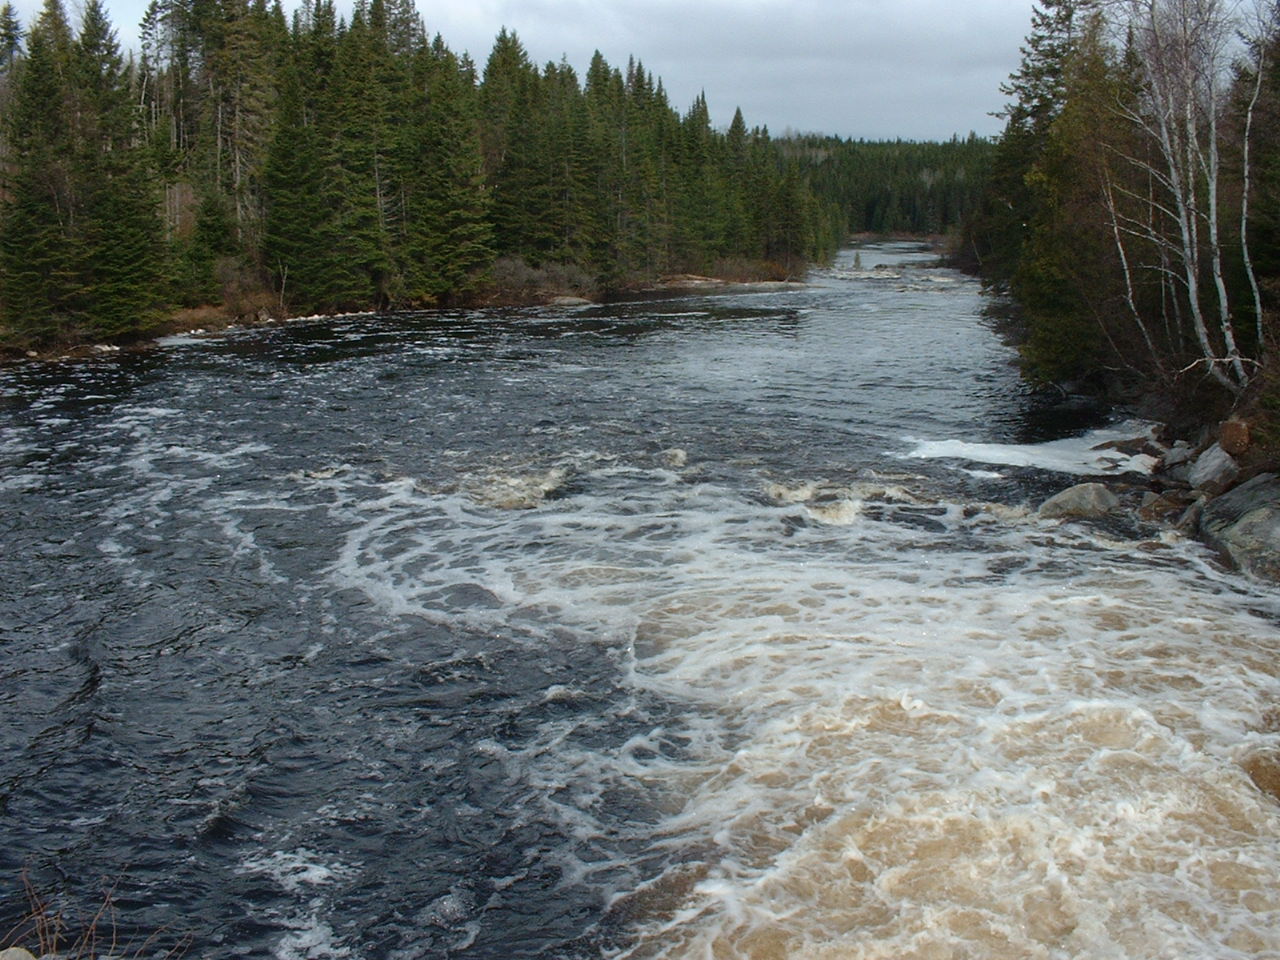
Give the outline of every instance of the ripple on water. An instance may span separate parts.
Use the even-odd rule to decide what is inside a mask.
[[[1006,349],[980,322],[977,287],[957,275],[918,268],[899,248],[863,252],[900,277],[834,272],[803,292],[592,308],[570,320],[554,311],[319,320],[168,347],[165,359],[121,358],[50,372],[6,371],[0,608],[5,812],[23,827],[0,854],[0,867],[66,886],[65,902],[96,909],[99,892],[74,879],[121,873],[122,922],[141,932],[188,918],[203,957],[228,949],[275,957],[630,957],[634,958],[1257,957],[1279,952],[1277,803],[1255,785],[1279,747],[1275,591],[1228,576],[1194,544],[1142,530],[1040,521],[1031,506],[1068,477],[1040,469],[1050,454],[1080,470],[1091,442],[1038,446],[1050,419],[1018,382]]]

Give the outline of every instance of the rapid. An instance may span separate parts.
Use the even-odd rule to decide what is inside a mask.
[[[1081,477],[1143,466],[1093,448],[1143,427],[1049,401],[1025,387],[976,284],[907,243],[850,250],[803,288],[574,307],[318,319],[209,337],[173,336],[152,352],[0,369],[0,934],[26,912],[22,872],[70,918],[94,915],[109,887],[118,939],[158,951],[186,936],[188,957],[731,960],[1280,957],[1280,805],[1249,780],[1250,758],[1280,753],[1280,591],[1223,568],[1201,545],[1153,525],[1043,521],[1035,505]]]

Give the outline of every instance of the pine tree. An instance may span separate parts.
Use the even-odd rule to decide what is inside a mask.
[[[486,178],[492,197],[491,214],[496,252],[500,256],[517,256],[536,263],[541,260],[553,241],[545,216],[550,208],[552,192],[550,181],[550,143],[545,124],[546,110],[542,78],[529,59],[516,34],[501,30],[486,64],[480,88],[483,145]]]
[[[285,68],[281,85],[279,108],[264,170],[264,211],[263,263],[273,276],[281,301],[307,308],[315,307],[314,295],[324,284],[317,270],[324,262],[323,253],[331,238],[327,225],[332,212],[324,206],[316,188],[323,175],[319,139],[314,125],[307,120],[303,87],[298,68],[291,65]]]
[[[1064,73],[1075,39],[1079,14],[1090,6],[1089,0],[1045,0],[1033,9],[1031,30],[1022,51],[1022,63],[1001,91],[1013,98],[1005,110],[1006,124],[993,159],[987,195],[969,230],[971,246],[976,250],[986,280],[996,287],[1007,287],[1015,270],[1027,235],[1027,225],[1035,216],[1034,199],[1027,187],[1025,176],[1042,154],[1051,125],[1061,111],[1065,100]]]
[[[203,106],[205,149],[204,192],[224,204],[232,222],[234,245],[251,255],[256,252],[261,230],[260,180],[270,134],[276,93],[272,71],[272,54],[269,46],[272,21],[263,13],[256,16],[244,0],[219,0],[206,12],[193,7],[204,40],[202,82],[208,94]]]
[[[589,139],[587,105],[576,74],[566,62],[545,67],[542,82],[545,93],[545,111],[541,134],[546,142],[550,202],[546,227],[546,256],[555,261],[587,264],[592,259],[592,247],[599,228],[594,224],[599,212],[590,188],[594,175]]]
[[[9,76],[22,50],[22,29],[15,10],[10,2],[6,2],[0,9],[0,85]]]
[[[1032,377],[1052,381],[1084,377],[1099,369],[1107,356],[1106,337],[1121,338],[1125,304],[1117,284],[1111,228],[1100,206],[1110,173],[1106,140],[1116,145],[1114,105],[1125,96],[1103,40],[1101,18],[1089,16],[1056,78],[1061,90],[1038,157],[1024,177],[1031,212],[1019,258],[1011,277],[1011,289],[1023,311],[1028,333],[1024,353]]]
[[[159,287],[161,256],[150,169],[146,166],[131,108],[129,79],[112,29],[99,0],[88,0],[78,40],[74,38],[58,0],[48,0],[32,31],[8,123],[11,174],[0,245],[0,270],[5,318],[23,337],[33,341],[89,335],[115,337],[138,331],[150,321]]]
[[[99,0],[88,0],[73,62],[82,151],[76,162],[80,215],[77,227],[83,259],[80,269],[81,295],[93,329],[98,336],[115,337],[143,329],[153,318],[160,291],[162,252],[153,174],[135,122],[130,85],[113,29]]]
[[[4,191],[8,197],[0,230],[0,299],[6,324],[27,341],[42,342],[72,334],[78,315],[76,272],[78,258],[74,185],[70,160],[76,142],[71,127],[72,109],[70,79],[72,56],[72,34],[59,0],[47,0],[29,34],[26,54],[13,94],[12,108],[5,119],[8,160]]]
[[[415,139],[410,142],[416,164],[407,177],[406,225],[403,246],[406,265],[406,299],[423,304],[470,291],[494,257],[478,121],[478,101],[474,72],[469,62],[458,59],[438,37],[430,49],[419,53],[416,85],[425,93]]]
[[[9,112],[12,95],[11,91],[14,72],[22,52],[23,32],[15,11],[11,3],[6,2],[0,9],[0,118],[5,117]],[[0,121],[0,171],[3,171],[7,153],[5,124]]]

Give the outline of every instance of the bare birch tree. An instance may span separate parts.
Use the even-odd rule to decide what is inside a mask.
[[[1108,209],[1116,219],[1117,243],[1124,233],[1151,244],[1161,252],[1160,262],[1149,265],[1179,287],[1200,353],[1194,365],[1204,365],[1212,377],[1235,394],[1245,390],[1256,364],[1241,353],[1226,279],[1222,233],[1223,109],[1233,76],[1231,69],[1243,51],[1241,39],[1246,20],[1242,3],[1231,0],[1113,0],[1107,6],[1117,33],[1131,45],[1139,87],[1135,102],[1117,108],[1156,148],[1147,160],[1145,155],[1125,155],[1155,188],[1147,203],[1161,215],[1156,220],[1119,220],[1114,202],[1108,201]],[[1247,228],[1247,188],[1241,215]]]

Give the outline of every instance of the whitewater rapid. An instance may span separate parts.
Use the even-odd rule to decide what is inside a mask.
[[[543,311],[325,320],[169,342],[157,354],[3,372],[1,518],[9,543],[1,559],[3,801],[10,842],[0,853],[0,873],[57,887],[66,907],[94,909],[99,876],[114,877],[126,934],[174,928],[192,935],[191,957],[364,958],[893,958],[1256,958],[1280,955],[1280,806],[1249,779],[1251,762],[1280,753],[1278,591],[1226,569],[1198,543],[1132,519],[1090,523],[1041,519],[1038,502],[1085,476],[1140,486],[1148,461],[1105,446],[1149,427],[1049,408],[1019,381],[1010,350],[986,324],[977,285],[904,245],[867,247],[799,290]],[[26,909],[11,883],[2,920]]]

